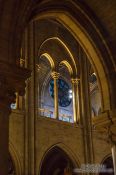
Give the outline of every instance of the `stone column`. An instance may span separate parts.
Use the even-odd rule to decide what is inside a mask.
[[[110,122],[110,124],[107,129],[109,129],[107,131],[109,132],[105,133],[108,135],[108,140],[110,144],[112,156],[113,164],[114,171],[114,175],[116,175],[116,138],[114,132],[113,133],[112,129],[114,126],[113,119],[112,121],[112,116],[109,116]]]
[[[116,145],[113,144],[111,148],[112,154],[113,163],[114,169],[114,174],[116,174]]]
[[[14,93],[10,91],[8,93],[7,87],[1,79],[0,77],[0,90],[1,88],[0,93],[0,174],[3,175],[7,175],[8,173],[8,160],[9,148],[8,150],[9,144],[9,116],[11,111],[10,107],[11,103],[15,101],[15,93]]]
[[[54,71],[54,72],[51,73],[51,75],[54,81],[54,108],[55,118],[58,119],[59,117],[58,104],[58,83],[59,73],[58,73]]]
[[[30,73],[25,69],[23,69],[14,65],[7,64],[3,62],[0,62],[0,174],[3,175],[8,175],[8,164],[9,146],[9,116],[11,112],[11,103],[14,103],[15,101],[16,96],[15,94],[17,91],[20,95],[24,95],[25,89],[25,81],[30,75]]]
[[[91,114],[90,97],[89,81],[88,77],[89,78],[88,64],[88,60],[84,52],[81,49],[80,60],[80,77],[81,93],[81,121],[83,137],[84,153],[85,160],[85,164],[93,164],[94,158],[93,146],[92,129],[92,123]],[[89,174],[88,172],[87,174]]]
[[[16,95],[16,109],[19,109],[19,96],[17,92]]]
[[[36,165],[36,128],[37,122],[36,124],[37,116],[37,109],[38,105],[36,101],[37,98],[38,100],[38,97],[36,89],[36,60],[37,56],[35,52],[36,48],[38,48],[35,44],[36,35],[35,34],[35,23],[33,20],[28,26],[25,31],[25,33],[22,48],[22,54],[24,59],[25,57],[25,67],[26,67],[33,71],[32,72],[31,76],[27,84],[25,99],[25,109],[24,126],[25,134],[24,139],[25,143],[24,158],[24,174],[27,175],[35,175],[37,169],[36,169],[38,165]]]
[[[72,85],[73,100],[73,110],[74,122],[77,123],[79,119],[79,102],[78,91],[78,87],[79,79],[75,78],[77,79],[71,79]]]

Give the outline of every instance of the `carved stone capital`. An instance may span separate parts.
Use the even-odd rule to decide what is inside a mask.
[[[51,74],[52,78],[54,79],[58,79],[60,75],[58,72],[53,71]]]
[[[24,68],[19,67],[15,65],[8,64],[3,62],[0,62],[0,102],[1,106],[3,105],[10,106],[11,103],[15,102],[16,95],[15,94],[17,91],[19,94],[20,95],[24,95],[25,91],[26,84],[25,82],[27,78],[31,75],[31,72],[28,70]]]
[[[8,106],[6,107],[10,107],[10,104],[15,102],[16,94],[15,96],[15,92],[12,88],[11,90],[11,86],[10,88],[5,78],[0,76],[0,106],[3,110],[3,107]]]
[[[78,85],[80,79],[76,78],[72,78],[71,80],[72,84],[77,84]]]

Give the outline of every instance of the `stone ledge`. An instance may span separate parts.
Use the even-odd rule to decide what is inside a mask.
[[[11,112],[12,110],[11,115],[14,114],[20,114],[24,115],[25,113],[25,111],[24,110],[16,109],[12,109]]]
[[[75,123],[72,123],[64,121],[59,120],[52,118],[50,118],[42,116],[38,116],[37,120],[46,121],[57,123],[61,124],[62,125],[73,127],[80,128],[80,125]]]

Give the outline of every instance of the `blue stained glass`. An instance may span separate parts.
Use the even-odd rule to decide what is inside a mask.
[[[62,79],[58,79],[58,100],[59,106],[64,107],[65,107],[69,106],[72,100],[73,99],[69,98],[69,92],[70,88],[68,84]],[[50,80],[49,87],[49,92],[51,97],[54,98],[54,80],[52,80],[54,79]]]

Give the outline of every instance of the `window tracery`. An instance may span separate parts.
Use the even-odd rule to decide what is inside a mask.
[[[64,80],[60,78],[59,80],[58,78],[58,102],[59,106],[64,107],[65,107],[69,106],[72,100],[72,94],[71,96],[70,88],[67,82]],[[54,80],[52,80],[54,79],[50,80],[49,85],[49,92],[51,97],[54,98]]]

